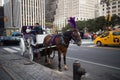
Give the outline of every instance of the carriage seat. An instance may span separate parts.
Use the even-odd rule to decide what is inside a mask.
[[[37,34],[36,37],[36,44],[43,44],[44,39],[47,34]]]

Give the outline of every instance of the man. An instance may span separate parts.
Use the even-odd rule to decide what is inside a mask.
[[[31,31],[32,35],[31,35],[33,38],[35,44],[36,41],[36,35],[39,34],[43,34],[42,26],[39,25],[39,23],[35,23],[35,25]]]
[[[39,25],[39,23],[35,23],[35,25],[33,29],[35,32],[35,34],[43,34],[42,26]]]

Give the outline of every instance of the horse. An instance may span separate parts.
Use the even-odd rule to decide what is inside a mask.
[[[20,42],[21,54],[23,56],[25,52],[29,51],[28,52],[28,56],[31,61],[33,61],[34,56],[33,55],[33,49],[31,45],[34,43],[34,40],[32,36],[33,36],[31,31],[33,28],[33,26],[24,26],[21,28],[21,32],[23,33],[23,38],[20,38]]]
[[[61,70],[61,54],[63,54],[64,65],[64,69],[67,70],[68,70],[68,68],[66,64],[66,59],[67,49],[69,46],[69,44],[72,38],[76,45],[77,44],[79,47],[81,44],[81,39],[80,34],[78,29],[71,29],[73,30],[62,32],[64,33],[58,34],[48,35],[44,38],[43,45],[46,47],[54,45],[57,47],[53,48],[55,47],[51,48],[53,47],[49,48],[46,48],[46,52],[44,53],[46,53],[48,57],[48,61],[50,64],[50,55],[51,55],[53,50],[57,50],[58,52],[58,62],[59,60],[58,67],[60,72]]]

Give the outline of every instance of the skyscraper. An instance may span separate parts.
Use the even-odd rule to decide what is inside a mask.
[[[5,28],[13,28],[11,27],[21,28],[23,26],[31,26],[35,24],[33,23],[37,23],[35,22],[40,23],[44,28],[45,24],[45,0],[4,0],[4,17],[5,15],[7,19],[8,19],[6,23],[5,21]]]
[[[106,3],[100,4],[99,8],[101,9],[99,9],[100,15],[100,16],[104,16],[108,15],[108,6],[109,8],[109,13],[112,17],[112,15],[116,15],[120,16],[120,0],[109,0],[109,6],[106,5]]]
[[[0,6],[2,6],[2,0],[0,0]]]
[[[96,8],[95,10],[95,4],[99,1],[95,0],[59,0],[58,3],[58,7],[56,11],[56,15],[54,16],[55,18],[54,25],[55,25],[60,29],[62,29],[63,26],[64,28],[66,24],[69,17],[75,17],[76,21],[79,20],[84,20],[91,19],[95,18],[95,12]]]

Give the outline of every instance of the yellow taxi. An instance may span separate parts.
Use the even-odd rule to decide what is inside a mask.
[[[94,44],[98,46],[107,45],[120,45],[120,30],[115,30],[111,31],[107,31],[96,37],[95,41],[94,39]]]

